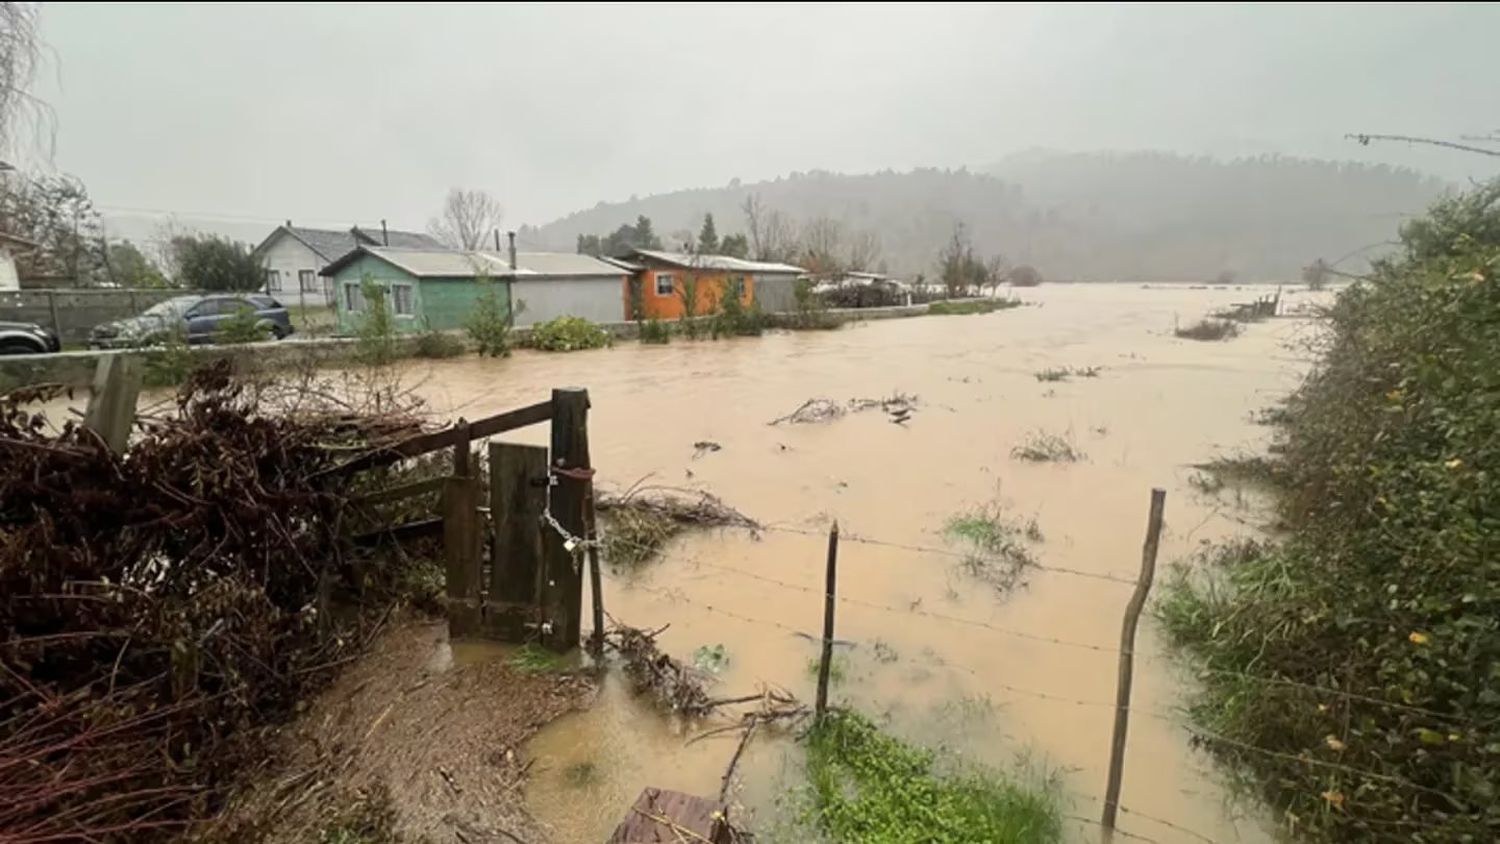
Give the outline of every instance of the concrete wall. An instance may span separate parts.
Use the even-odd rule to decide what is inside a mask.
[[[317,274],[328,262],[294,237],[282,232],[261,255],[261,262],[264,270],[277,270],[280,281],[280,289],[265,291],[289,307],[325,307],[332,304],[330,295],[325,295],[324,288],[325,279]],[[311,271],[315,289],[306,292],[301,289],[299,272]]]
[[[168,289],[112,290],[78,289],[0,291],[0,320],[36,323],[56,331],[64,343],[82,343],[87,340],[92,327],[101,323],[136,315],[160,301],[176,296],[193,294],[198,291]]]
[[[582,278],[516,279],[512,284],[512,297],[520,309],[516,316],[516,325],[528,325],[548,321],[561,316],[583,317],[595,322],[618,322],[629,317],[625,312],[625,286],[628,276],[622,273],[618,276]]]

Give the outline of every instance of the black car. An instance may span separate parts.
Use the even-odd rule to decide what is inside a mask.
[[[13,354],[36,354],[58,352],[61,347],[60,339],[52,331],[34,323],[0,321],[0,355]]]
[[[214,342],[222,323],[245,310],[253,312],[257,325],[267,335],[279,340],[294,332],[288,312],[280,302],[265,294],[218,294],[177,296],[158,303],[137,316],[101,324],[92,330],[89,341],[90,347],[103,348],[139,346],[160,342],[174,332],[180,332],[189,343]]]

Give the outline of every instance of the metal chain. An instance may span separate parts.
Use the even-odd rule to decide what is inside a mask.
[[[592,478],[593,470],[571,470],[560,468],[554,468],[549,471],[547,492],[542,519],[549,526],[562,538],[564,547],[571,555],[574,574],[581,573],[582,556],[589,548],[603,548],[603,543],[598,537],[590,538],[579,537],[571,533],[556,519],[551,510],[551,495],[553,487],[557,485],[559,477],[567,477],[574,480],[587,480]]]

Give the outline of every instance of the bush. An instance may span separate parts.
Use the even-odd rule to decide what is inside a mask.
[[[146,352],[143,379],[143,385],[147,387],[160,387],[175,386],[184,382],[197,364],[183,328],[179,326],[162,334],[159,346]]]
[[[442,359],[454,357],[464,354],[466,350],[464,342],[458,337],[428,327],[418,337],[415,350],[418,357],[434,359]]]
[[[1500,279],[1500,184],[1467,195],[1443,201],[1402,231],[1404,255],[1375,265],[1373,279],[1344,290],[1330,312],[1328,346],[1319,364],[1287,402],[1278,444],[1279,515],[1288,531],[1281,547],[1226,555],[1177,575],[1156,610],[1171,638],[1200,660],[1204,687],[1191,713],[1212,747],[1234,762],[1305,838],[1318,841],[1488,841],[1500,838],[1500,621],[1500,473]]]
[[[765,320],[758,303],[752,302],[748,307],[743,303],[744,293],[743,282],[736,281],[731,283],[723,296],[719,298],[717,311],[711,322],[710,329],[712,336],[716,339],[721,336],[758,336],[764,332]]]
[[[642,343],[651,344],[669,344],[672,333],[671,325],[653,318],[649,320],[639,324],[639,338]]]
[[[356,331],[357,344],[356,359],[369,366],[383,366],[395,360],[397,353],[394,318],[386,296],[386,288],[374,282],[370,277],[366,276],[361,283],[364,311]]]
[[[1240,326],[1232,321],[1217,319],[1204,319],[1185,327],[1178,327],[1174,329],[1174,335],[1179,338],[1203,341],[1218,341],[1230,339],[1238,336],[1240,332]]]
[[[795,330],[829,330],[839,328],[844,320],[827,312],[827,301],[814,290],[814,284],[810,279],[800,278],[794,284],[794,311],[790,320],[778,320],[782,327],[789,327]]]
[[[597,324],[581,317],[563,316],[534,326],[530,338],[530,344],[535,348],[546,351],[569,351],[608,347],[612,341],[608,332]]]
[[[215,339],[219,342],[230,344],[261,342],[271,338],[271,331],[268,325],[260,321],[254,309],[242,305],[233,316],[221,322]]]
[[[493,357],[508,356],[511,350],[510,333],[512,325],[510,313],[500,299],[498,284],[485,277],[480,277],[477,282],[483,291],[475,300],[474,309],[466,324],[466,331],[480,354]]]
[[[1009,299],[977,298],[973,299],[940,300],[932,302],[929,306],[928,313],[934,315],[958,315],[981,314],[1018,307],[1022,304],[1019,300]]]

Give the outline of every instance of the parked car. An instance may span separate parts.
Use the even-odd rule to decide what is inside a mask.
[[[61,348],[60,339],[52,331],[34,323],[0,321],[0,355],[9,354],[32,354],[58,352]]]
[[[288,312],[280,302],[264,294],[250,293],[246,294],[218,294],[178,296],[158,303],[137,316],[101,324],[92,330],[88,345],[97,348],[138,346],[161,342],[173,332],[181,332],[189,343],[205,343],[215,341],[225,321],[234,318],[245,308],[253,313],[258,328],[278,341],[294,331]]]

